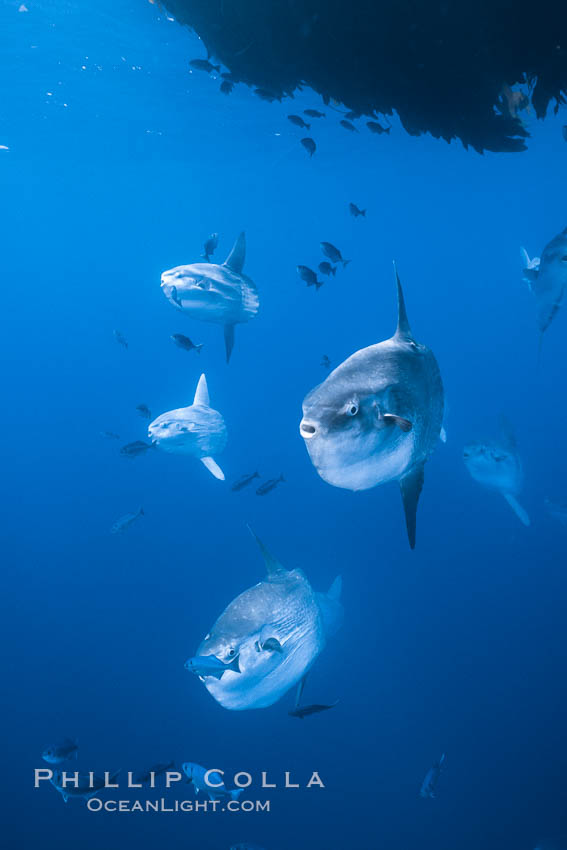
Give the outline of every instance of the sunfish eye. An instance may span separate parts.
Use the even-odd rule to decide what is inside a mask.
[[[234,657],[235,653],[235,650],[232,648],[231,648],[228,653],[229,657]]]
[[[347,415],[351,416],[355,416],[358,412],[359,411],[359,407],[357,403],[356,402],[352,402],[347,405],[346,410]]]

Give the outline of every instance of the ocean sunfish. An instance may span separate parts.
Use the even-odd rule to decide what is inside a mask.
[[[236,324],[247,322],[256,315],[259,309],[259,300],[256,284],[243,273],[245,258],[245,235],[241,232],[224,264],[206,263],[199,263],[178,266],[162,273],[161,278],[161,287],[167,299],[178,309],[196,319],[223,325],[226,350],[226,359],[228,363],[234,344],[234,329]]]
[[[236,710],[263,708],[276,703],[288,690],[302,681],[327,642],[327,638],[337,630],[342,620],[343,609],[340,600],[341,580],[338,576],[327,593],[315,593],[301,569],[288,570],[268,552],[260,540],[256,538],[265,560],[267,576],[253,587],[243,592],[229,604],[200,645],[188,669],[195,670],[214,699],[227,709]],[[214,655],[210,668],[206,659]],[[224,672],[219,664],[225,665]]]
[[[545,247],[540,258],[530,259],[525,249],[521,249],[524,264],[523,279],[529,286],[536,299],[540,337],[540,346],[543,335],[550,325],[562,304],[567,284],[567,228],[552,239]]]
[[[445,759],[445,754],[443,753],[440,759],[431,766],[427,772],[420,788],[420,796],[424,798],[434,799],[436,796],[437,785],[442,772]]]
[[[474,480],[486,487],[501,493],[520,520],[526,526],[530,526],[530,518],[522,506],[518,503],[517,497],[522,488],[523,478],[523,469],[521,460],[518,454],[515,437],[509,425],[503,420],[502,425],[503,436],[499,442],[473,442],[464,447],[463,458],[466,467]]]
[[[148,427],[148,436],[155,447],[166,452],[193,456],[199,459],[215,478],[223,481],[225,476],[213,457],[225,448],[227,440],[227,429],[222,415],[210,407],[209,393],[205,376],[203,373],[199,379],[192,406],[169,411],[157,417]]]
[[[329,374],[327,378],[304,398],[300,431],[311,460],[321,478],[331,485],[355,491],[368,489],[392,480],[399,481],[404,507],[410,547],[415,547],[417,505],[424,479],[424,465],[441,437],[444,405],[443,385],[437,361],[430,349],[414,340],[408,321],[401,284],[396,271],[398,298],[398,324],[395,334],[389,339],[355,352]]]

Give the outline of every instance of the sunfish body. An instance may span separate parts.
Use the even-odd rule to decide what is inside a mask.
[[[261,582],[241,594],[227,606],[199,647],[192,664],[199,669],[199,657],[215,656],[213,674],[200,676],[212,697],[226,709],[237,710],[264,708],[275,703],[305,676],[326,644],[328,638],[340,625],[342,618],[342,605],[340,601],[341,581],[337,578],[328,593],[315,593],[301,569],[287,570],[258,541],[266,564],[267,575]],[[218,661],[225,665],[225,671],[218,675]]]
[[[522,463],[517,451],[516,441],[510,429],[506,427],[501,442],[474,442],[464,447],[463,458],[465,465],[473,479],[484,486],[501,493],[520,520],[526,526],[530,526],[530,520],[528,515],[517,499],[522,488],[523,478],[523,472]]]
[[[525,267],[523,273],[523,278],[528,284],[536,299],[539,329],[541,337],[551,324],[563,301],[567,285],[567,228],[546,245],[538,262],[538,257],[531,261],[526,251],[522,249]]]
[[[193,456],[199,459],[216,479],[224,480],[225,475],[212,457],[223,450],[227,441],[227,431],[222,415],[210,407],[209,394],[204,373],[199,380],[192,406],[169,411],[159,416],[149,425],[148,432],[149,437],[157,448],[166,452]]]
[[[408,321],[400,281],[396,274],[398,293],[398,325],[394,337],[357,351],[330,373],[326,380],[305,396],[300,431],[313,464],[321,477],[331,485],[355,491],[368,489],[391,480],[398,481],[401,489],[410,546],[415,546],[417,504],[423,483],[425,463],[439,440],[442,428],[444,401],[443,386],[437,362],[432,352],[413,338]]]
[[[254,282],[243,273],[245,258],[245,235],[241,233],[224,264],[204,263],[178,266],[161,274],[161,287],[166,297],[173,306],[196,319],[223,325],[224,329],[227,362],[229,361],[234,343],[234,329],[236,324],[247,322],[256,315],[259,309],[259,297]]]

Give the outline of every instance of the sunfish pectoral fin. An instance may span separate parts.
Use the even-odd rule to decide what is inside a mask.
[[[442,426],[440,432],[439,439],[440,437],[441,442],[446,443],[447,441],[447,434],[446,430],[444,426]]]
[[[226,362],[229,362],[234,345],[235,337],[235,324],[226,324],[224,327],[224,333],[226,356]]]
[[[398,416],[394,414],[389,414],[387,413],[383,415],[383,419],[386,424],[398,426],[404,433],[406,433],[412,430],[412,423],[408,420],[402,417]]]
[[[225,476],[222,470],[214,460],[212,457],[202,457],[200,459],[204,466],[210,471],[213,476],[219,480],[225,480]]]
[[[265,651],[269,651],[274,652],[283,653],[283,648],[281,644],[277,638],[273,637],[270,637],[261,643],[261,649]]]
[[[509,494],[503,494],[507,502],[523,524],[524,526],[529,527],[531,523],[530,519],[527,513],[524,509],[519,503],[513,495]]]
[[[243,270],[245,259],[246,246],[245,241],[245,235],[243,231],[238,237],[231,251],[224,264],[227,267],[236,274],[241,274]]]
[[[408,537],[411,549],[415,549],[416,535],[416,519],[418,503],[424,480],[424,464],[420,464],[399,480],[400,487],[404,508]]]
[[[196,405],[202,405],[209,406],[210,402],[208,388],[206,378],[204,372],[200,378],[195,392],[193,404]]]

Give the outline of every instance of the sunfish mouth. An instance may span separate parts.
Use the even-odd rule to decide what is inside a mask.
[[[310,420],[302,419],[299,427],[300,433],[303,438],[307,440],[312,438],[316,435],[317,431],[317,427],[315,423]]]

